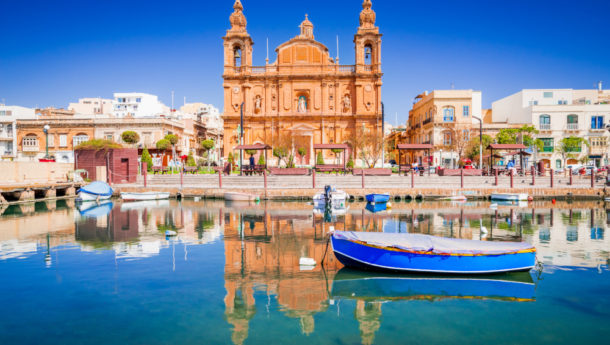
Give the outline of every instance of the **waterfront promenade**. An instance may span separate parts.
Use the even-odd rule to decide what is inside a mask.
[[[552,198],[561,199],[566,197],[600,199],[607,194],[602,180],[595,181],[592,189],[590,176],[573,176],[570,184],[570,176],[554,175],[551,188],[551,178],[547,176],[536,176],[533,182],[531,176],[514,176],[511,189],[510,176],[499,176],[497,187],[495,183],[495,177],[479,176],[463,176],[463,182],[461,176],[397,176],[363,176],[318,174],[314,176],[240,176],[192,175],[147,175],[144,188],[144,177],[140,176],[137,183],[112,186],[118,191],[162,190],[185,196],[195,196],[219,198],[227,191],[241,191],[258,194],[269,199],[309,199],[326,185],[332,185],[347,192],[357,198],[372,192],[386,192],[391,194],[393,198],[403,199],[420,197],[429,198],[461,194],[473,199],[489,197],[490,193],[499,192],[527,193],[536,198]]]

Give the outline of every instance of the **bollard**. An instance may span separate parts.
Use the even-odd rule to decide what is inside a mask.
[[[365,173],[364,169],[362,169],[361,176],[362,183],[361,181],[362,189],[366,188],[365,187]]]
[[[411,169],[411,188],[414,188],[414,171],[415,170]]]
[[[595,174],[594,169],[595,169],[594,167],[591,171],[591,188],[594,188],[595,184]]]
[[[219,182],[219,188],[222,189],[222,171],[220,170],[218,170]]]
[[[533,166],[531,167],[532,179],[532,186],[535,186],[535,173],[536,175],[535,167]]]
[[[464,171],[463,166],[461,169],[460,167],[460,172],[461,184],[461,188],[464,188]]]
[[[267,173],[265,168],[263,171],[264,180],[264,184],[265,194],[267,193]]]
[[[498,169],[494,169],[495,181],[495,186],[498,186]]]
[[[514,172],[511,168],[510,173],[510,187],[511,189],[514,188]]]
[[[553,169],[550,169],[550,187],[553,188],[554,186],[554,174]]]
[[[311,188],[315,189],[316,187],[316,171],[314,167],[312,170],[312,183],[313,187]]]
[[[573,173],[572,169],[569,169],[569,185],[572,186],[573,184]]]
[[[147,164],[146,162],[142,162],[142,172],[144,180],[144,186],[146,189],[147,185]]]

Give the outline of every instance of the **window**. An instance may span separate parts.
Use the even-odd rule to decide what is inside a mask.
[[[55,146],[54,141],[55,135],[50,133],[49,132],[48,139],[48,145],[49,147],[53,147]]]
[[[113,133],[105,133],[104,136],[106,140],[108,140],[113,141],[114,135],[113,137]]]
[[[0,116],[10,116],[12,115],[12,111],[10,110],[1,110],[0,112]]]
[[[32,135],[28,135],[23,138],[23,142],[22,143],[24,147],[38,147],[38,139],[37,137]]]
[[[450,132],[445,132],[443,136],[444,137],[443,141],[445,146],[450,146],[452,143],[452,137]]]
[[[545,114],[541,115],[540,114],[539,121],[540,129],[543,130],[549,130],[550,128],[550,116]]]
[[[67,147],[67,134],[60,134],[59,137],[59,147]]]
[[[559,100],[558,103],[558,105],[567,105],[567,100]]]
[[[454,108],[452,107],[447,107],[443,109],[443,121],[446,122],[453,122],[454,120]]]
[[[136,98],[136,102],[139,103],[141,103],[141,98],[137,97],[139,98]]]
[[[544,98],[553,98],[553,92],[544,92],[543,95]]]
[[[562,167],[562,161],[559,159],[557,159],[556,162],[556,167],[557,169],[561,169]]]
[[[542,138],[539,140],[541,140],[543,144],[543,148],[542,152],[553,152],[554,150],[554,139],[552,138]]]
[[[469,106],[465,105],[467,106],[463,106],[463,115],[464,117],[468,117],[469,115]]]
[[[604,124],[604,118],[605,117],[597,115],[599,116],[592,116],[591,119],[591,129],[603,129],[604,127],[603,122]]]
[[[241,63],[242,59],[241,54],[241,49],[239,46],[235,46],[234,49],[234,67],[241,67]]]
[[[89,140],[89,139],[88,135],[80,134],[73,137],[73,145],[76,146],[80,145],[80,144]]]
[[[603,240],[604,238],[604,228],[598,227],[592,227],[591,230],[591,234],[590,238],[593,240]]]
[[[573,114],[567,116],[567,129],[570,130],[577,130],[578,128],[578,116]]]
[[[592,137],[588,140],[590,140],[590,146],[593,148],[603,148],[607,147],[607,138],[605,137]]]
[[[371,65],[372,63],[372,46],[367,44],[364,49],[364,60],[366,65]]]
[[[464,141],[469,141],[470,139],[470,135],[468,130],[466,129],[464,129],[463,132],[463,137]]]

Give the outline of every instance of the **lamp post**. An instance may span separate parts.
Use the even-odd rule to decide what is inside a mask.
[[[243,101],[240,106],[240,145],[244,145],[244,138],[243,140],[244,134],[244,129],[243,124],[244,116],[243,111],[244,105]],[[242,175],[243,153],[243,149],[240,149],[240,176]]]
[[[49,159],[49,155],[48,150],[49,147],[48,142],[48,134],[50,127],[47,123],[43,128],[43,132],[45,133],[46,144],[45,155],[44,159]]]
[[[472,117],[480,122],[480,132],[479,139],[480,143],[479,148],[479,169],[482,169],[482,153],[483,155],[482,148],[482,119],[478,117],[474,116],[472,116]]]
[[[439,160],[439,167],[441,168],[445,167],[443,165],[443,157],[442,155],[443,151],[444,150],[440,149]]]

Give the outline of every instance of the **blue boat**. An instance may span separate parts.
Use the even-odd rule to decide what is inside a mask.
[[[386,203],[389,201],[390,197],[390,195],[386,193],[382,194],[374,193],[372,194],[367,194],[366,197],[367,202],[372,203]]]
[[[536,249],[528,243],[481,241],[446,238],[416,234],[384,233],[339,231],[334,231],[331,236],[331,242],[334,253],[338,260],[345,266],[359,269],[372,270],[383,270],[399,272],[419,272],[449,274],[481,274],[517,271],[528,271],[535,266]]]
[[[367,206],[366,204],[365,209],[372,213],[376,213],[384,211],[388,210],[387,209],[387,204],[385,203],[367,203]]]
[[[335,276],[332,283],[331,296],[335,298],[354,299],[368,301],[423,300],[432,301],[449,299],[490,299],[506,301],[521,302],[535,301],[535,285],[529,272],[513,272],[483,276],[415,274],[389,274],[381,272],[373,272],[359,271],[348,268],[342,268]]]

